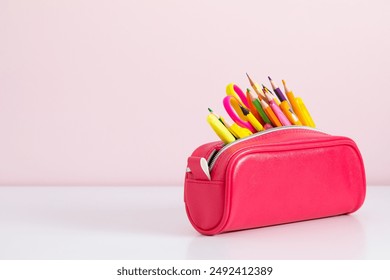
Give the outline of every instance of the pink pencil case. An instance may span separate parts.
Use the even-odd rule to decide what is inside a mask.
[[[268,226],[352,213],[361,207],[365,198],[366,186],[364,164],[358,148],[354,141],[347,137],[330,135],[311,128],[300,126],[290,126],[266,130],[225,145],[220,141],[205,144],[197,148],[189,158],[185,180],[184,196],[186,211],[190,222],[197,231],[205,235],[213,235],[226,232]]]

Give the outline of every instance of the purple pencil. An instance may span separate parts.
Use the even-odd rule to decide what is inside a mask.
[[[270,82],[273,89],[273,90],[278,97],[281,103],[282,102],[286,100],[286,98],[282,92],[279,87],[277,87],[269,75],[268,78]]]

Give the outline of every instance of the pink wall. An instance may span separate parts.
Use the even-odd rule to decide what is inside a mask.
[[[130,1],[126,0],[102,1],[50,1],[2,0],[0,7],[0,185],[37,184],[173,184],[182,185],[187,157],[199,144],[217,139],[205,121],[208,106],[226,117],[221,101],[224,96],[225,85],[233,81],[246,88],[245,71],[262,83],[269,74],[279,82],[283,77],[305,101],[319,128],[330,133],[351,136],[358,144],[365,160],[369,184],[390,184],[389,126],[390,38],[390,1]]]

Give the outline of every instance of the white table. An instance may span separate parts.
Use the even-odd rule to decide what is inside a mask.
[[[342,216],[237,232],[210,237],[202,236],[193,230],[186,217],[183,199],[183,188],[179,186],[166,187],[162,186],[150,187],[38,187],[34,186],[20,187],[4,187],[0,188],[0,259],[390,259],[390,187],[368,187],[366,201],[362,208],[353,215]]]

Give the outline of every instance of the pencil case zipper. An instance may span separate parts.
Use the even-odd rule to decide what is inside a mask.
[[[256,141],[260,138],[266,135],[277,133],[283,131],[293,130],[302,131],[317,132],[324,135],[328,135],[328,134],[318,129],[305,126],[285,126],[273,128],[258,132],[249,136],[235,141],[225,145],[217,145],[213,147],[213,149],[208,152],[208,156],[207,158],[210,172],[212,171],[215,165],[219,158],[225,154],[229,149],[233,148],[237,145],[252,141],[254,142],[253,145],[260,144],[265,145],[266,143]]]

